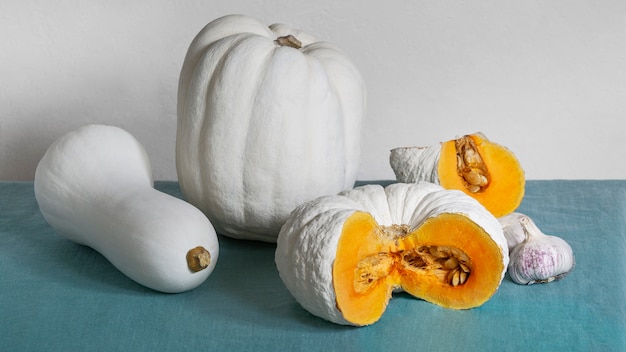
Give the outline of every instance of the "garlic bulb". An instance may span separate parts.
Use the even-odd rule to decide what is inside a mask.
[[[575,264],[574,254],[569,244],[559,237],[546,235],[542,233],[530,218],[526,216],[519,217],[519,222],[525,236],[525,240],[513,248],[510,257],[510,262],[508,268],[509,274],[513,281],[519,284],[547,283],[562,278],[572,270]]]
[[[500,217],[498,220],[502,226],[503,232],[506,238],[509,251],[510,254],[514,248],[519,244],[525,240],[526,236],[520,222],[520,218],[526,217],[526,215],[516,212]]]

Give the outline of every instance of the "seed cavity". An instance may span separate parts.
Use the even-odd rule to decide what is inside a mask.
[[[490,177],[486,165],[477,149],[476,145],[470,136],[467,135],[455,140],[455,144],[457,159],[457,171],[462,181],[465,188],[472,193],[476,193],[484,191],[488,186],[490,182]]]
[[[419,271],[426,275],[434,275],[444,284],[455,287],[465,284],[469,279],[471,272],[471,263],[469,257],[458,248],[432,245],[433,246],[422,246],[415,249],[405,250],[398,253],[388,253],[380,252],[365,257],[358,262],[355,269],[354,289],[356,293],[364,293],[373,288],[378,281],[390,275],[396,266],[402,267],[408,270]]]
[[[469,257],[462,251],[457,248],[444,246],[436,246],[423,246],[416,249],[404,251],[401,256],[401,261],[404,267],[410,270],[415,270],[424,271],[433,274],[445,284],[453,286],[463,285],[469,278],[471,271],[471,265]]]

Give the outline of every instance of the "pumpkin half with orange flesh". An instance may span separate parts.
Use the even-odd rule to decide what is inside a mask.
[[[460,190],[476,199],[498,218],[511,213],[520,205],[524,195],[525,179],[524,172],[518,160],[512,152],[505,147],[490,141],[480,133],[476,133],[428,147],[402,147],[391,150],[390,157],[390,163],[398,182],[414,182],[425,181],[438,184],[447,189],[455,189]]]
[[[447,190],[433,183],[420,182],[410,184],[398,183],[383,187],[379,185],[366,185],[343,192],[335,196],[326,196],[301,205],[295,209],[279,233],[275,259],[280,276],[290,292],[303,307],[313,314],[338,324],[361,326],[372,324],[381,318],[394,291],[402,290],[420,299],[451,309],[469,309],[482,305],[496,292],[505,273],[508,262],[508,246],[498,220],[474,199],[457,190]]]

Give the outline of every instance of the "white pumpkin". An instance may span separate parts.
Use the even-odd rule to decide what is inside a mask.
[[[395,183],[384,188],[378,185],[366,185],[331,196],[322,197],[298,206],[283,226],[278,237],[275,260],[281,279],[294,298],[310,313],[335,323],[360,326],[374,323],[382,316],[394,290],[403,290],[414,296],[447,308],[468,309],[482,305],[496,292],[504,276],[509,260],[507,243],[497,219],[475,200],[460,191],[446,189],[430,183],[420,182],[411,184]]]
[[[205,212],[219,233],[237,238],[275,242],[281,226],[294,208],[305,201],[353,187],[359,165],[361,122],[365,109],[365,89],[361,75],[345,54],[329,43],[317,41],[307,34],[279,24],[268,27],[255,19],[240,15],[229,15],[213,21],[200,31],[189,47],[180,75],[178,98],[178,119],[176,145],[176,165],[181,188],[187,200]],[[286,40],[288,33],[300,40],[301,47],[293,40]]]
[[[212,272],[218,259],[219,249],[216,232],[204,214],[187,202],[154,189],[150,165],[146,152],[136,139],[127,132],[117,127],[101,125],[87,125],[64,135],[51,145],[37,166],[34,182],[35,195],[42,214],[46,220],[59,234],[72,241],[93,248],[104,256],[123,273],[140,284],[158,291],[173,293],[190,290],[204,282]]]

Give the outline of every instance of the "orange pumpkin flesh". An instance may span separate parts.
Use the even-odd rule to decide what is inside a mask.
[[[438,167],[438,175],[441,186],[447,189],[456,189],[464,192],[477,200],[495,216],[500,217],[513,212],[520,204],[524,195],[525,178],[523,169],[514,154],[506,148],[490,141],[479,134],[474,134],[463,137],[471,139],[482,159],[488,171],[489,182],[485,188],[477,192],[470,192],[463,178],[459,175],[458,164],[457,148],[454,140],[442,143]]]
[[[462,214],[444,213],[427,220],[417,229],[409,230],[407,226],[395,225],[389,227],[379,226],[369,213],[356,212],[345,221],[341,234],[333,267],[333,282],[337,306],[346,320],[357,325],[368,325],[377,321],[382,315],[394,289],[399,288],[416,297],[446,308],[457,309],[468,309],[482,305],[495,293],[500,283],[504,266],[501,250],[484,230]],[[464,264],[470,271],[462,282],[451,282],[451,272],[461,272],[460,264],[455,270],[447,271],[439,267],[451,258],[436,258],[436,262],[427,264],[435,258],[430,253],[441,254],[445,247],[462,254]]]

